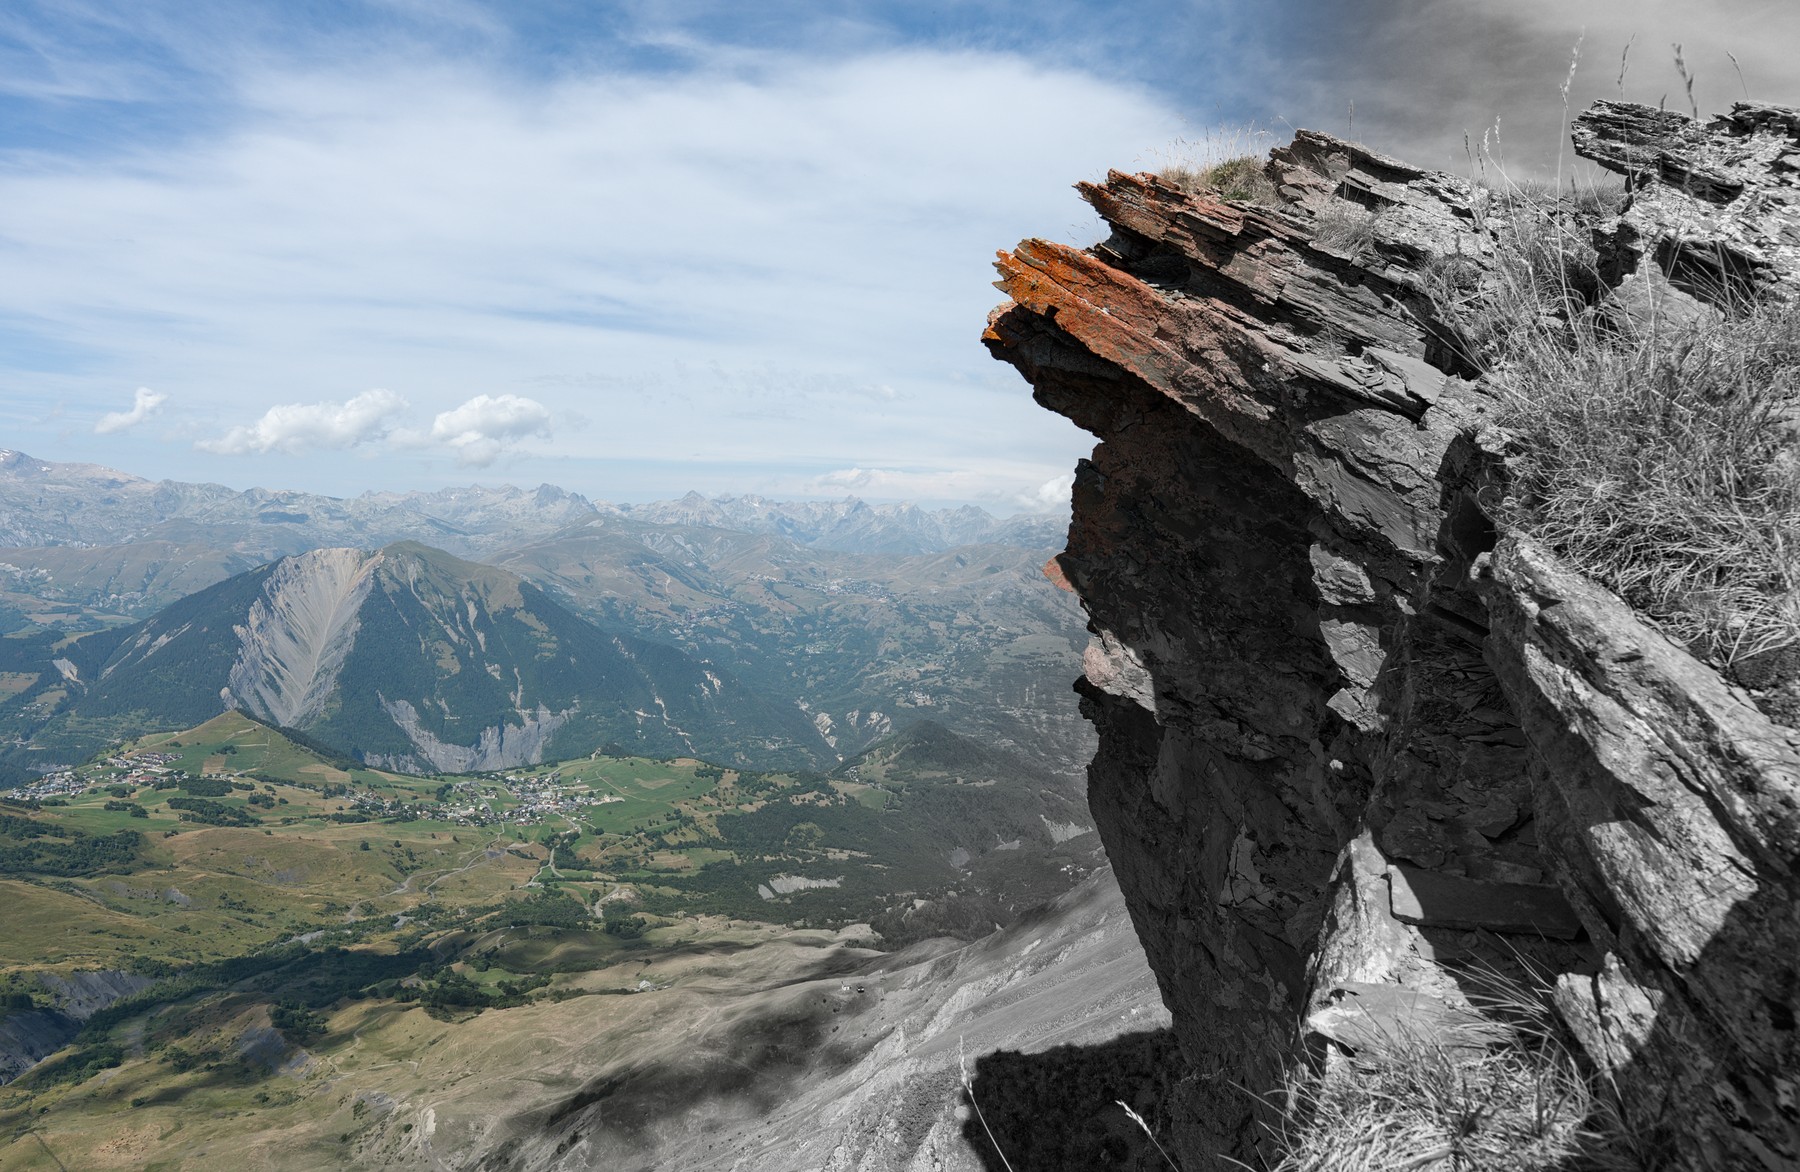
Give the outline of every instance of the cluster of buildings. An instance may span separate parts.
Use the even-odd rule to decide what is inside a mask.
[[[169,766],[179,758],[177,754],[159,751],[151,751],[128,756],[117,755],[106,758],[102,764],[116,770],[117,774],[101,775],[72,768],[59,770],[46,774],[40,780],[14,790],[13,796],[26,800],[76,796],[101,785],[125,785],[135,787],[148,785],[175,772]]]
[[[509,792],[519,805],[507,814],[504,820],[519,824],[533,824],[554,817],[568,817],[587,805],[623,800],[613,795],[594,795],[584,786],[578,792],[558,784],[558,770],[540,776],[506,775],[504,779]]]
[[[352,808],[372,818],[426,818],[476,827],[505,823],[528,825],[554,818],[570,816],[585,806],[624,799],[610,795],[595,797],[584,789],[574,790],[558,785],[556,770],[540,776],[509,774],[500,779],[506,797],[517,804],[509,809],[497,809],[489,799],[502,796],[500,788],[487,788],[473,780],[460,781],[439,790],[436,802],[402,799],[368,791],[358,792],[349,798]]]
[[[506,774],[499,779],[504,790],[466,779],[439,790],[436,800],[400,797],[364,790],[347,795],[351,808],[373,820],[386,818],[431,819],[478,827],[502,823],[529,825],[573,815],[585,806],[624,800],[616,795],[595,795],[583,783],[578,788],[558,782],[559,770],[540,775]],[[76,797],[96,787],[109,785],[148,786],[177,772],[171,765],[180,758],[174,753],[153,751],[105,758],[101,765],[109,769],[106,773],[77,769],[61,769],[13,792],[12,796],[27,800]],[[510,809],[497,809],[489,798],[508,797]]]

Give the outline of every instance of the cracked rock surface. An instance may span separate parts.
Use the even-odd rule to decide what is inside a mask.
[[[1351,1007],[1425,1023],[1457,1017],[1481,968],[1549,975],[1559,1010],[1596,1066],[1620,1088],[1633,1127],[1661,1127],[1680,1167],[1793,1167],[1800,1158],[1800,879],[1800,736],[1544,547],[1496,529],[1484,507],[1508,482],[1504,446],[1480,372],[1461,356],[1431,294],[1448,279],[1476,288],[1494,265],[1484,192],[1327,136],[1303,131],[1267,165],[1281,202],[1271,209],[1183,192],[1151,176],[1116,173],[1080,188],[1112,233],[1086,251],[1032,239],[998,257],[1005,303],[990,316],[985,343],[1031,382],[1036,399],[1099,438],[1075,476],[1073,525],[1055,568],[1082,597],[1094,636],[1077,689],[1101,739],[1089,772],[1090,802],[1190,1066],[1180,1147],[1190,1170],[1267,1156],[1266,1103],[1286,1064],[1325,1039],[1354,1050]],[[1797,281],[1800,113],[1749,104],[1708,125],[1644,108],[1602,102],[1577,122],[1577,149],[1630,178],[1629,205],[1600,231],[1609,311],[1632,313],[1642,287],[1669,304],[1779,291]],[[1320,222],[1347,202],[1374,213],[1372,243],[1353,252],[1317,240]]]

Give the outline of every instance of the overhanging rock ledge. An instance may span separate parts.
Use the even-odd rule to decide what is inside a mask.
[[[1793,1168],[1800,1157],[1800,735],[1548,550],[1495,527],[1487,508],[1507,487],[1506,436],[1491,425],[1492,398],[1436,308],[1446,280],[1477,291],[1494,267],[1493,211],[1478,188],[1305,130],[1270,159],[1279,210],[1186,193],[1152,176],[1116,173],[1079,189],[1112,229],[1087,251],[1031,239],[998,257],[1005,303],[990,316],[985,344],[1029,379],[1037,400],[1100,439],[1076,473],[1073,523],[1058,568],[1083,599],[1095,636],[1078,689],[1101,742],[1090,768],[1090,801],[1191,1067],[1179,1153],[1190,1170],[1268,1154],[1267,1105],[1286,1065],[1345,1036],[1346,999],[1403,1017],[1457,1012],[1481,967],[1545,974],[1584,1053],[1619,1088],[1633,1127],[1662,1129],[1677,1167]],[[1720,291],[1800,289],[1800,111],[1745,103],[1709,125],[1624,103],[1601,103],[1577,120],[1577,149],[1630,179],[1629,206],[1599,233],[1610,307],[1700,304]],[[1314,239],[1319,221],[1348,202],[1376,212],[1371,246],[1352,252]]]

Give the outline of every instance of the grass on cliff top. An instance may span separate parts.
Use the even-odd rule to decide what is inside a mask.
[[[1277,201],[1275,186],[1264,172],[1271,135],[1265,131],[1243,126],[1213,128],[1191,138],[1179,139],[1156,155],[1158,177],[1187,193],[1209,193],[1222,198],[1270,205]]]
[[[1617,206],[1618,190],[1570,194],[1512,188],[1494,195],[1487,212],[1499,262],[1495,277],[1478,281],[1452,258],[1437,271],[1437,300],[1471,366],[1485,371],[1499,401],[1499,422],[1513,434],[1513,491],[1498,509],[1500,523],[1535,536],[1741,684],[1763,692],[1767,711],[1791,723],[1800,715],[1800,379],[1800,304],[1755,299],[1742,291],[1716,290],[1702,312],[1646,287],[1630,313],[1597,308],[1603,289],[1588,229]]]
[[[1398,1029],[1378,1044],[1334,1059],[1323,1069],[1302,1067],[1289,1074],[1276,1172],[1533,1172],[1622,1172],[1655,1167],[1651,1137],[1633,1137],[1618,1123],[1615,1105],[1589,1081],[1542,994],[1489,974],[1489,990],[1472,998],[1479,1019],[1439,1034]]]

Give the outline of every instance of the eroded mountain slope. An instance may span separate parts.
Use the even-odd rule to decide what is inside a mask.
[[[763,769],[836,763],[837,757],[804,711],[760,694],[730,675],[668,645],[600,629],[513,575],[412,543],[399,543],[382,551],[320,550],[276,562],[197,593],[133,628],[87,636],[68,650],[51,688],[44,675],[0,710],[31,739],[13,755],[37,762],[79,761],[119,737],[192,726],[234,706],[371,764],[408,771],[493,769],[592,752],[605,745],[660,755],[687,753]]]
[[[302,727],[316,719],[338,682],[338,675],[354,643],[359,612],[367,597],[382,555],[347,549],[329,549],[308,552],[279,562],[238,629],[241,648],[228,673],[224,703],[280,727]]]
[[[1071,595],[1047,582],[1039,572],[1046,550],[984,544],[902,558],[803,549],[787,538],[717,529],[651,526],[608,518],[494,556],[497,564],[543,586],[561,600],[613,628],[638,631],[725,666],[747,685],[799,700],[832,750],[847,757],[913,720],[932,719],[985,738],[1067,776],[1091,750],[1090,735],[1066,689],[1085,639],[1082,616]]]

